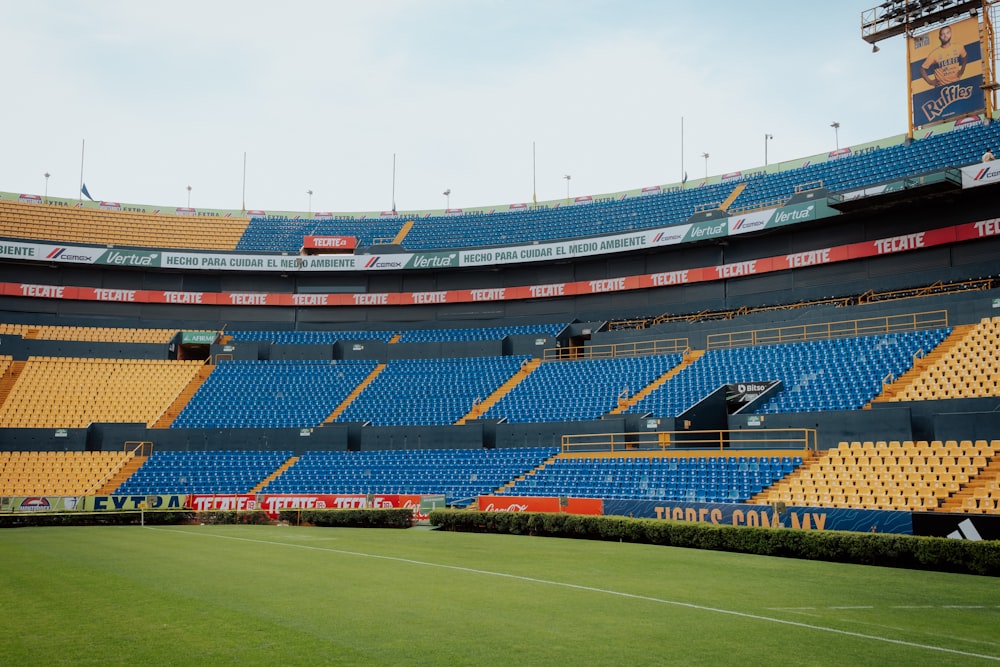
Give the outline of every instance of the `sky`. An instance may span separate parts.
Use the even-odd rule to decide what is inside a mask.
[[[81,175],[94,199],[159,206],[344,212],[497,206],[623,191],[741,170],[774,164],[907,132],[904,45],[900,37],[882,42],[878,54],[861,37],[861,17],[877,0],[717,0],[711,3],[670,0],[181,0],[148,3],[131,0],[0,0],[0,55],[7,68],[0,113],[5,135],[0,151],[0,191],[77,199]]]

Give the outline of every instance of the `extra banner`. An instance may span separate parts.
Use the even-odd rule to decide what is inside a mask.
[[[985,98],[983,88],[983,66],[978,17],[971,17],[909,38],[909,77],[908,88],[912,101],[913,116],[911,125],[918,127],[943,122],[961,115],[977,114],[985,108]]]

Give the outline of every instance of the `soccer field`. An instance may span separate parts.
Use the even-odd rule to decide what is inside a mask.
[[[8,618],[0,664],[7,665],[434,665],[968,665],[1000,662],[1000,582],[994,578],[792,560],[641,545],[515,536],[451,533],[424,529],[392,530],[257,526],[185,526],[181,527],[20,528],[0,531],[0,597]]]

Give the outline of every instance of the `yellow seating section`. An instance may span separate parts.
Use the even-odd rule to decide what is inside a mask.
[[[963,441],[845,442],[780,481],[756,497],[754,501],[767,503],[781,501],[794,505],[893,510],[936,510],[944,504],[989,465],[989,461],[1000,451],[1000,440],[982,441]]]
[[[177,329],[106,327],[65,326],[57,325],[36,325],[0,323],[0,335],[16,335],[26,338],[48,340],[62,340],[131,343],[169,343],[177,333]]]
[[[83,428],[94,422],[141,422],[152,426],[205,363],[200,361],[98,359],[59,357],[30,357],[0,408],[0,428]]]
[[[6,237],[86,244],[216,250],[234,250],[249,222],[245,217],[216,217],[173,215],[80,208],[41,204],[29,204],[0,200],[0,236]]]
[[[0,496],[76,496],[92,494],[133,456],[133,452],[23,452],[0,452]]]
[[[926,368],[905,387],[899,390],[890,401],[907,401],[1000,396],[1000,316],[984,319],[972,328],[934,363]]]

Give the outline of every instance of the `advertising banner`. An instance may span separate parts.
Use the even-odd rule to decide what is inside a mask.
[[[913,518],[913,530],[916,535],[944,537],[974,541],[987,540],[1000,540],[1000,515],[966,514],[949,514],[936,512],[915,514]]]
[[[734,504],[726,503],[691,503],[664,501],[623,500],[606,500],[604,504],[605,515],[710,523],[720,525],[792,528],[810,530],[837,530],[902,534],[913,534],[912,513],[903,511],[866,510],[842,508],[786,507],[784,511],[778,511],[769,505]]]
[[[493,496],[479,496],[477,505],[480,511],[495,512],[542,512],[595,515],[601,515],[603,511],[604,500],[600,499],[589,498],[555,497],[494,496]]]
[[[979,33],[978,17],[971,17],[936,29],[926,33],[908,38],[909,76],[908,88],[913,108],[912,126],[916,127],[943,122],[958,116],[977,113],[985,108],[985,97],[982,89],[983,79],[982,51]]]
[[[303,241],[303,248],[307,250],[312,250],[326,252],[351,252],[357,247],[357,239],[353,236],[329,236],[307,235]]]
[[[179,510],[189,507],[187,495],[180,494],[156,495],[118,495],[83,497],[79,501],[77,509],[92,511],[137,510],[141,509],[162,510],[172,509]]]

